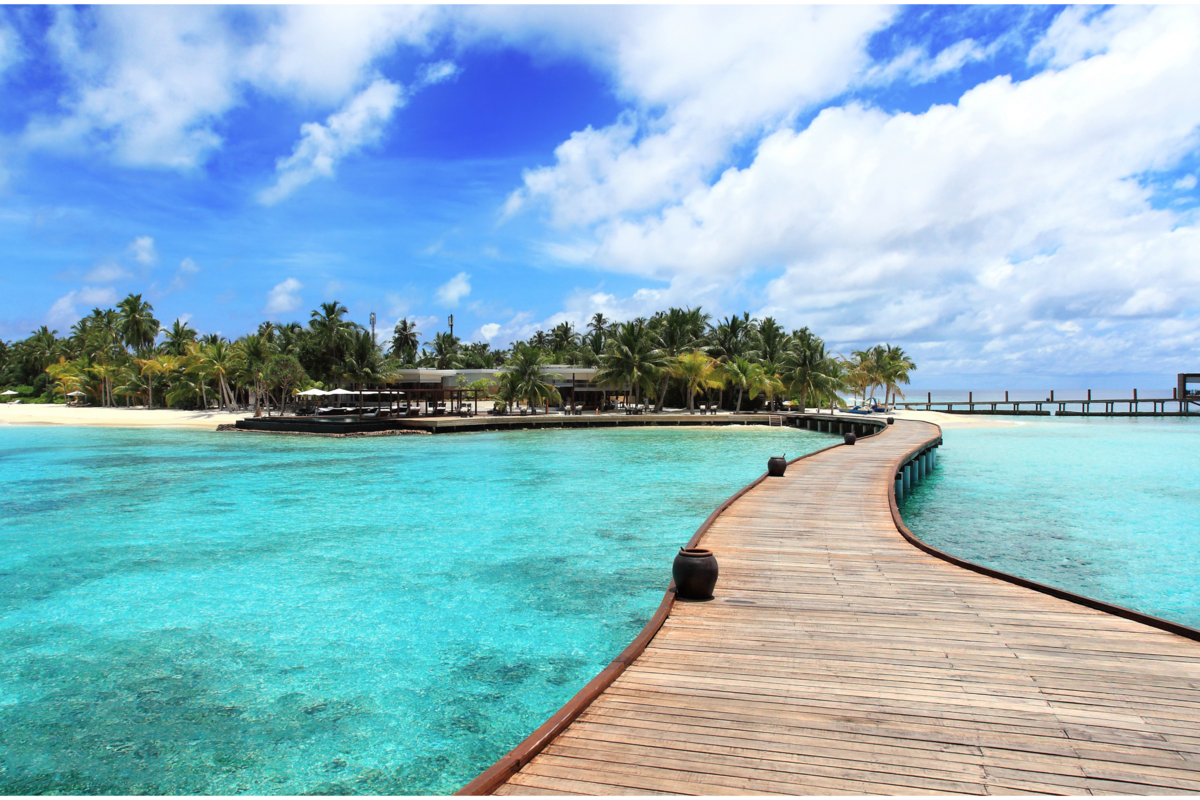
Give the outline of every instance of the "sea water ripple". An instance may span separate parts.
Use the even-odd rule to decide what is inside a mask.
[[[0,428],[0,792],[12,794],[282,794],[321,793],[432,794],[452,792],[520,741],[610,661],[639,632],[663,596],[674,551],[721,501],[762,472],[771,454],[799,455],[832,443],[829,435],[761,427],[510,432],[345,440],[155,430]]]

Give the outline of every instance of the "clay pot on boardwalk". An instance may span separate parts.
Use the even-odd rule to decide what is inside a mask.
[[[894,424],[894,417],[890,416],[886,418],[886,422],[889,426]]]
[[[844,443],[847,445],[855,445],[856,441],[856,434],[853,432],[846,432],[844,435]]]
[[[711,550],[699,548],[681,548],[673,563],[672,573],[676,587],[676,597],[687,600],[711,600],[718,577],[718,564]]]
[[[787,461],[783,455],[778,457],[770,457],[768,461],[768,475],[771,477],[783,477],[786,471]]]

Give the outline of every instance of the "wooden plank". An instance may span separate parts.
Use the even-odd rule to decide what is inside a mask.
[[[1200,791],[1200,644],[1171,633],[978,574],[930,556],[902,539],[891,518],[887,490],[897,459],[939,435],[932,425],[899,421],[882,434],[793,463],[785,478],[766,480],[735,501],[709,526],[702,543],[716,552],[722,571],[716,599],[707,603],[678,602],[647,650],[563,733],[504,784],[497,793],[849,794],[1014,793],[1065,794],[1107,793],[1166,794]]]

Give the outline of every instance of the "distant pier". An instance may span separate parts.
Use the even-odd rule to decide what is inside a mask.
[[[1093,399],[1092,390],[1086,390],[1086,397],[1073,399],[1056,399],[1053,389],[1044,401],[1010,400],[1008,391],[1004,392],[1004,400],[974,400],[974,392],[969,392],[967,401],[933,401],[930,391],[925,401],[902,401],[894,403],[895,407],[912,410],[938,411],[944,413],[1019,416],[1083,416],[1128,417],[1167,417],[1200,415],[1200,392],[1192,388],[1200,382],[1200,374],[1182,373],[1177,376],[1177,385],[1170,398],[1160,397],[1139,397],[1137,389],[1133,390],[1130,398]]]

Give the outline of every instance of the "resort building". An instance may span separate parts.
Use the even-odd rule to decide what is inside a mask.
[[[546,365],[541,368],[544,375],[554,376],[548,381],[559,391],[564,403],[581,405],[586,408],[595,408],[603,400],[605,389],[594,382],[598,368],[572,365]],[[504,367],[489,369],[471,369],[443,370],[419,368],[400,370],[398,380],[390,385],[401,392],[414,389],[427,390],[461,388],[481,379],[494,379],[506,371]]]

